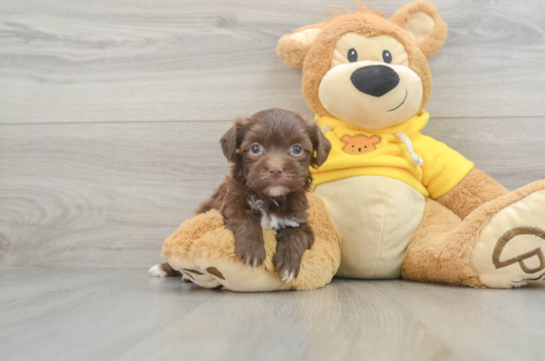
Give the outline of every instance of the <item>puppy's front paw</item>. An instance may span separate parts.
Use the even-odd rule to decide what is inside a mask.
[[[279,274],[284,282],[288,283],[292,280],[298,276],[300,270],[300,266],[302,258],[302,254],[290,249],[290,247],[280,247],[276,252],[273,257],[273,262]]]
[[[257,267],[263,264],[263,263],[266,258],[266,251],[264,246],[264,242],[258,242],[253,241],[249,242],[237,242],[235,245],[235,252],[242,261],[248,265],[252,265],[253,267]]]

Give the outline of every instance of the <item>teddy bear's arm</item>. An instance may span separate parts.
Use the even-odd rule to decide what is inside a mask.
[[[438,202],[451,210],[461,218],[463,219],[481,205],[492,200],[509,193],[507,189],[497,182],[491,177],[482,171],[477,169],[472,169],[462,181],[446,194],[437,199]]]

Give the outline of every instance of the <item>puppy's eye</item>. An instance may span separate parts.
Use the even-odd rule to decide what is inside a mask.
[[[303,151],[303,149],[298,145],[294,145],[291,150],[291,153],[295,155],[301,155]]]
[[[251,146],[250,151],[252,154],[257,155],[261,153],[262,153],[262,148],[259,144],[255,144]]]
[[[348,51],[347,58],[350,62],[356,62],[358,59],[358,55],[357,51],[353,48],[352,48]]]
[[[388,50],[384,50],[382,54],[383,61],[386,63],[391,63],[392,61],[392,57],[391,53]]]

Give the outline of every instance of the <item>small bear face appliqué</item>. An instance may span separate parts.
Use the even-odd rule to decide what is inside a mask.
[[[376,144],[379,144],[381,141],[381,136],[375,135],[368,137],[362,134],[353,136],[347,135],[342,136],[341,141],[347,144],[341,149],[346,153],[352,155],[360,155],[369,153],[376,150]]]

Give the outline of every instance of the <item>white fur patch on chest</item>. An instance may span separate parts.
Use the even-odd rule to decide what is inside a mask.
[[[261,219],[261,225],[263,228],[275,230],[277,231],[284,228],[291,227],[299,227],[301,220],[296,219],[291,217],[286,217],[282,218],[274,215],[264,214]]]
[[[269,229],[277,231],[289,227],[299,227],[303,220],[297,219],[293,217],[279,217],[273,214],[269,214],[264,208],[264,203],[261,199],[256,199],[253,195],[247,199],[247,203],[253,211],[258,211],[262,214],[261,221],[261,226],[266,229]]]

